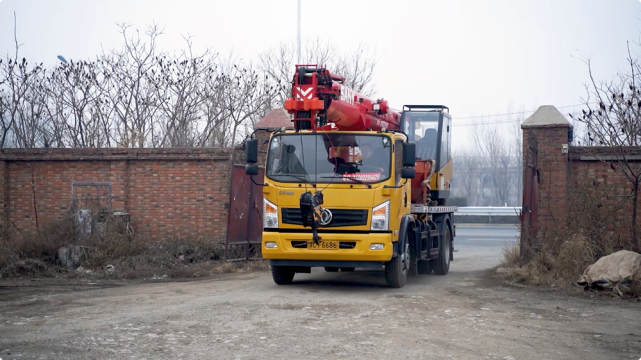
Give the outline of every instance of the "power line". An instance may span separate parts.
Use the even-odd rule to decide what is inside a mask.
[[[487,115],[466,117],[460,118],[454,117],[453,120],[456,121],[461,120],[476,119],[480,119],[489,117],[493,117],[514,115],[530,113],[534,113],[536,111],[521,111],[519,112],[515,112],[499,114],[495,114]],[[480,122],[471,122],[457,123],[453,123],[452,126],[460,127],[464,126],[485,125],[512,123],[516,120],[496,120],[498,121]],[[559,109],[563,109],[594,104],[598,104],[595,102],[591,102],[593,103],[581,104],[569,105],[557,107],[555,108]],[[402,112],[396,109],[390,108],[391,109],[398,112]]]
[[[452,126],[463,126],[486,125],[497,124],[512,123],[516,120],[497,120],[499,121],[483,122],[473,122],[457,123],[453,123]],[[459,118],[455,118],[452,120],[480,119],[481,118],[503,116],[515,115],[520,114],[533,113],[536,111],[522,111],[520,112],[516,112],[500,114],[496,114],[479,116]],[[572,108],[572,107],[583,106],[591,104],[596,104],[596,102],[585,104],[568,105],[555,108],[559,109]]]
[[[528,111],[514,112],[510,113],[498,114],[487,115],[475,116],[459,118],[454,118],[457,120],[474,119],[488,117],[504,116],[520,114],[528,113],[532,113],[535,111]],[[555,108],[559,109],[568,108],[572,107],[581,106],[587,105],[585,104],[578,104],[574,105],[570,105],[558,107]]]

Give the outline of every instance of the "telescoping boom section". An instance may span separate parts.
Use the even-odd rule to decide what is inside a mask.
[[[344,85],[345,79],[340,76],[333,74],[326,69],[315,65],[297,65],[292,87],[291,98],[285,101],[285,108],[293,117],[294,126],[296,130],[314,130],[318,129],[329,130],[336,129],[346,131],[363,131],[368,130],[379,131],[384,129],[391,130],[400,130],[400,114],[390,109],[386,100],[372,100]]]
[[[381,269],[388,286],[403,287],[408,276],[434,273],[442,276],[448,273],[453,254],[454,227],[452,217],[457,208],[446,205],[446,198],[434,198],[446,194],[439,186],[449,186],[449,182],[436,182],[433,176],[439,178],[441,164],[450,163],[449,144],[443,138],[449,139],[449,114],[443,115],[443,109],[428,107],[429,112],[419,112],[415,107],[399,113],[390,109],[386,99],[372,100],[345,86],[345,79],[318,65],[298,65],[292,82],[291,97],[284,104],[292,119],[294,130],[280,129],[272,133],[264,151],[266,155],[264,177],[262,181],[263,197],[262,212],[263,226],[261,252],[264,258],[270,260],[274,283],[281,285],[291,284],[297,273],[310,273],[313,267],[323,268],[328,272],[350,272],[356,269]],[[259,143],[257,139],[245,139],[247,173],[257,185]],[[428,149],[432,146],[441,150],[417,154],[418,146]],[[437,133],[434,141],[430,134],[433,129]],[[418,137],[420,132],[431,136]]]

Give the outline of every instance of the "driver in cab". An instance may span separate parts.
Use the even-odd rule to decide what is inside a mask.
[[[359,147],[361,152],[362,158],[362,166],[361,168],[363,172],[368,172],[372,171],[384,174],[386,165],[384,157],[379,156],[375,156],[374,152],[374,148],[369,144],[364,144]]]

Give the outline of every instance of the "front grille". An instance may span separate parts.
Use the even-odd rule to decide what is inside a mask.
[[[332,220],[329,224],[322,227],[359,226],[366,225],[368,220],[368,210],[337,209],[329,209],[332,213]],[[282,224],[303,225],[300,208],[282,208],[281,215],[282,213]]]

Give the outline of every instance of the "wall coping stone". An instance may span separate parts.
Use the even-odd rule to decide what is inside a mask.
[[[136,160],[229,160],[233,148],[61,148],[36,148],[32,149],[0,149],[0,161],[75,161],[82,160],[105,161]]]
[[[572,126],[568,121],[558,110],[555,106],[551,105],[544,105],[539,107],[536,111],[521,124],[521,129],[532,128],[549,128],[554,127],[571,128]]]

